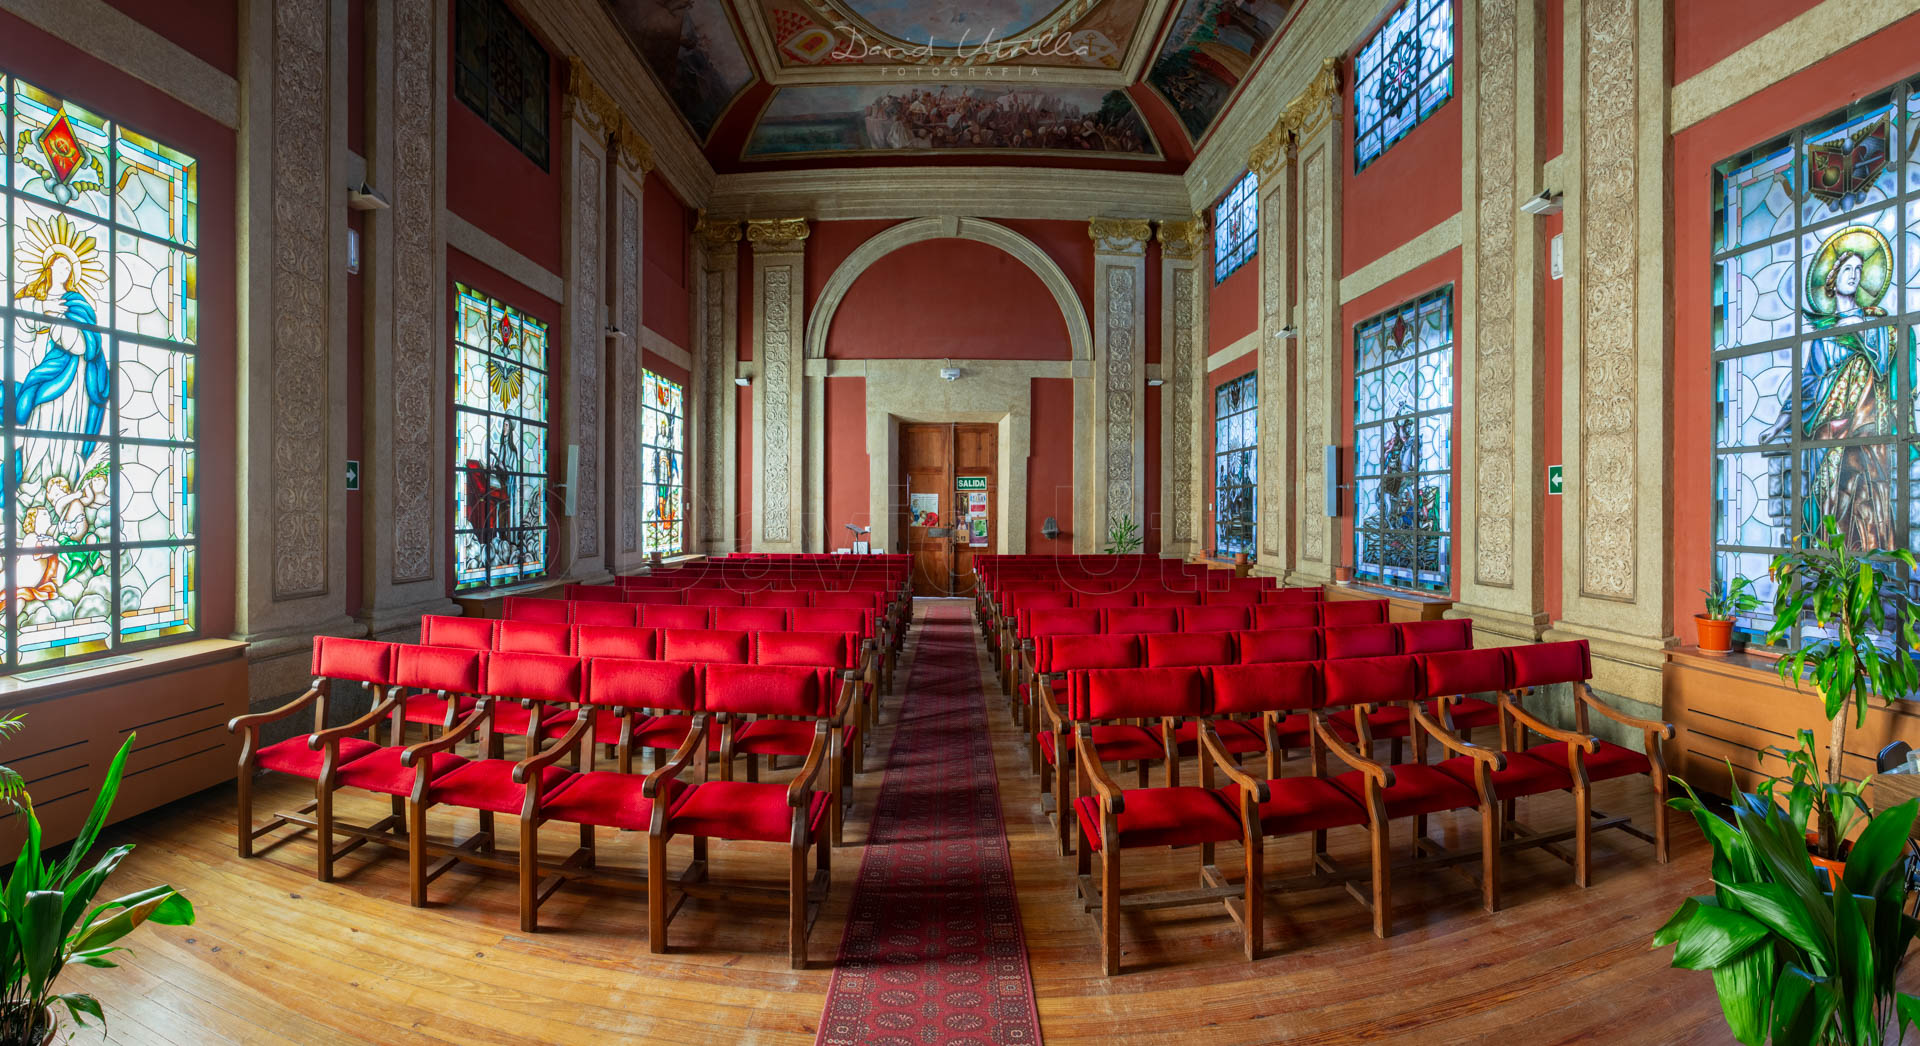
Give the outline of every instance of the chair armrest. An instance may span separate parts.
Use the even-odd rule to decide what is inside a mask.
[[[1109,813],[1118,814],[1124,810],[1124,790],[1105,772],[1089,729],[1075,734],[1076,763],[1088,776],[1089,780]],[[1058,812],[1059,816],[1070,816],[1070,812]]]
[[[642,785],[642,795],[649,800],[657,800],[662,782],[676,777],[691,761],[696,751],[705,753],[707,728],[707,712],[694,715],[686,737],[679,748],[674,751],[667,763],[648,775]]]
[[[846,670],[839,677],[842,683],[840,696],[836,702],[832,715],[832,724],[836,729],[846,723],[849,710],[856,706],[858,694],[862,685],[863,676],[855,670]]]
[[[1445,748],[1454,752],[1489,764],[1492,770],[1503,770],[1507,767],[1505,754],[1495,749],[1465,741],[1429,716],[1423,708],[1415,705],[1412,710],[1412,715],[1422,728]]]
[[[1554,727],[1535,717],[1512,699],[1508,692],[1502,691],[1499,703],[1502,711],[1524,726],[1550,739],[1578,745],[1589,754],[1597,751],[1598,743],[1597,737]]]
[[[1310,713],[1310,721],[1317,736],[1338,759],[1364,775],[1373,778],[1380,787],[1390,787],[1394,781],[1392,771],[1381,764],[1365,757],[1331,730],[1322,712],[1314,711]]]
[[[1265,803],[1271,798],[1269,785],[1265,781],[1255,778],[1233,763],[1212,723],[1204,720],[1200,724],[1199,738],[1201,746],[1207,755],[1226,776],[1241,788],[1256,793],[1258,802]]]
[[[1627,726],[1656,734],[1663,740],[1671,740],[1675,735],[1675,726],[1668,722],[1631,717],[1613,708],[1598,698],[1588,683],[1579,681],[1574,688],[1575,697],[1608,718]]]
[[[807,798],[814,790],[814,783],[820,772],[826,755],[829,724],[824,721],[816,721],[815,737],[807,757],[800,770],[789,784],[786,795],[788,805],[792,808],[800,808],[808,802]]]
[[[325,745],[335,743],[341,738],[359,734],[388,715],[402,700],[403,688],[395,687],[389,691],[389,695],[358,719],[343,725],[315,732],[309,738],[309,747],[316,750]]]
[[[1049,726],[1056,732],[1064,731],[1070,727],[1070,722],[1062,716],[1055,701],[1051,684],[1048,677],[1042,676],[1040,680],[1040,692],[1034,696],[1034,703],[1040,708],[1046,719]]]
[[[413,767],[428,755],[451,749],[475,730],[481,722],[487,719],[491,712],[491,699],[482,699],[473,712],[440,736],[408,747],[401,753],[400,764],[404,767]]]
[[[592,726],[594,716],[591,709],[582,708],[576,718],[575,725],[553,744],[516,764],[512,773],[513,783],[525,784],[539,771],[554,764],[563,756],[577,748],[581,738]]]
[[[289,703],[268,711],[241,715],[229,720],[227,728],[231,734],[244,729],[252,730],[264,724],[278,720],[299,711],[313,702],[321,695],[321,689],[317,686],[313,686],[300,696]]]

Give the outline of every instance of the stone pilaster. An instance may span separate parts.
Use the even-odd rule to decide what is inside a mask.
[[[610,576],[603,474],[605,467],[605,383],[609,357],[604,308],[610,300],[606,291],[610,128],[599,103],[605,98],[577,58],[571,65],[558,142],[563,195],[562,273],[566,289],[560,335],[556,344],[553,386],[553,468],[562,484],[573,474],[554,529],[556,574],[577,581],[598,581]],[[575,467],[567,469],[570,454]]]
[[[1247,166],[1259,179],[1259,343],[1258,354],[1259,427],[1258,554],[1253,573],[1286,579],[1294,567],[1296,523],[1293,477],[1296,473],[1295,341],[1290,330],[1296,286],[1291,276],[1294,251],[1295,212],[1293,131],[1283,119],[1252,149]]]
[[[692,549],[722,555],[737,548],[737,397],[734,379],[737,369],[737,313],[738,245],[742,234],[739,220],[719,221],[703,214],[695,226],[694,380],[690,464],[696,487],[690,524],[699,528]]]
[[[1091,218],[1088,231],[1095,248],[1094,350],[1089,454],[1075,459],[1089,462],[1089,470],[1076,472],[1091,479],[1089,495],[1076,499],[1077,530],[1076,551],[1099,551],[1114,523],[1130,518],[1145,535],[1144,435],[1146,246],[1153,232],[1147,220]]]
[[[610,480],[613,545],[608,559],[613,573],[635,572],[644,562],[641,518],[649,493],[642,491],[641,431],[642,365],[641,327],[642,297],[643,190],[648,171],[645,161],[616,136],[610,161],[614,169],[609,300],[610,320],[619,333],[608,338],[611,355],[608,465]],[[683,495],[683,548],[690,539]]]
[[[1298,158],[1298,223],[1301,248],[1298,333],[1300,360],[1298,436],[1301,465],[1296,496],[1298,540],[1294,567],[1306,584],[1329,579],[1334,565],[1348,561],[1348,551],[1337,546],[1341,539],[1335,518],[1327,514],[1323,448],[1337,440],[1344,385],[1339,366],[1341,346],[1346,335],[1340,320],[1341,170],[1347,161],[1340,123],[1337,59],[1327,59],[1306,90],[1287,107],[1281,118],[1293,132]],[[1349,497],[1342,496],[1340,511],[1350,510]]]
[[[311,636],[361,631],[344,612],[345,428],[340,424],[348,392],[345,380],[345,212],[345,7],[322,0],[247,0],[241,76],[247,87],[241,112],[239,213],[239,395],[237,633],[249,642],[249,685],[256,705],[304,687]]]
[[[1566,192],[1563,380],[1564,514],[1562,535],[1564,582],[1562,615],[1548,635],[1592,640],[1596,687],[1657,708],[1662,701],[1661,670],[1665,648],[1672,644],[1665,511],[1668,464],[1667,365],[1671,341],[1666,304],[1668,216],[1666,6],[1656,0],[1566,0],[1565,169],[1573,179]]]
[[[1460,373],[1460,532],[1456,568],[1460,598],[1453,615],[1473,618],[1482,644],[1534,642],[1547,626],[1541,565],[1546,466],[1544,447],[1544,222],[1519,211],[1519,205],[1542,187],[1542,112],[1545,26],[1534,5],[1507,0],[1484,0],[1462,8],[1460,68],[1463,114],[1463,276],[1455,301],[1460,333],[1456,364]]]
[[[1161,554],[1168,556],[1187,556],[1207,547],[1200,504],[1205,487],[1204,440],[1199,437],[1210,416],[1205,408],[1206,300],[1203,269],[1200,260],[1208,242],[1206,222],[1198,217],[1184,222],[1160,221],[1157,232],[1161,245],[1161,372],[1163,379],[1160,401],[1162,434],[1160,504],[1152,507],[1161,515]]]
[[[366,434],[360,501],[363,539],[361,619],[372,635],[400,637],[417,630],[419,615],[447,610],[446,546],[448,378],[443,360],[450,338],[443,309],[425,307],[447,297],[442,222],[445,178],[446,8],[429,0],[393,0],[368,6],[371,79],[365,137],[368,182],[390,199],[390,208],[367,212],[362,248],[364,359],[362,387],[351,393],[363,397]]]
[[[804,330],[804,244],[810,230],[804,218],[750,220],[745,235],[753,250],[754,358],[758,375],[752,387],[756,436],[752,548],[757,551],[796,552],[809,550],[805,482],[806,428],[801,341]]]

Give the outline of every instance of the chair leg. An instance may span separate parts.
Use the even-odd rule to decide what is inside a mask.
[[[253,832],[252,767],[243,765],[236,776],[237,794],[237,828],[236,847],[238,856],[243,859],[251,858],[253,854]]]
[[[406,815],[409,838],[409,883],[410,905],[423,908],[426,904],[426,891],[425,808],[422,804],[409,800],[406,805]]]
[[[535,818],[523,815],[520,820],[519,883],[520,926],[522,931],[529,934],[538,932],[538,895],[539,873],[538,846],[538,822]]]
[[[1583,888],[1590,886],[1591,842],[1591,810],[1590,787],[1586,782],[1576,781],[1574,790],[1576,826],[1575,871],[1576,884]]]
[[[1501,805],[1497,801],[1481,805],[1482,865],[1482,889],[1484,910],[1490,913],[1498,911],[1500,903],[1500,842],[1504,833]]]
[[[1257,835],[1245,846],[1244,895],[1244,953],[1249,962],[1260,959],[1264,937],[1264,836]]]
[[[326,883],[334,881],[333,815],[331,790],[321,790],[316,782],[315,826],[316,846],[316,881]],[[242,822],[241,828],[244,838],[250,826],[250,819]]]
[[[1077,819],[1068,787],[1069,775],[1072,771],[1071,756],[1063,745],[1056,745],[1055,754],[1060,763],[1054,768],[1053,785],[1057,842],[1062,856],[1074,853],[1074,842],[1071,832]]]
[[[1101,950],[1104,973],[1109,977],[1119,973],[1120,960],[1119,935],[1121,931],[1119,901],[1120,865],[1118,848],[1104,845],[1101,851],[1102,882],[1101,895],[1102,916],[1101,921]]]
[[[828,769],[830,807],[828,813],[829,838],[822,843],[822,850],[843,845],[844,802],[848,786],[846,780],[846,755],[842,751],[831,758]]]
[[[808,894],[807,885],[808,881],[806,853],[808,832],[801,841],[790,846],[789,901],[789,940],[790,962],[793,969],[805,969],[807,964],[806,917]]]
[[[1384,939],[1391,934],[1392,913],[1391,886],[1391,861],[1389,824],[1384,819],[1373,825],[1371,849],[1373,926],[1376,936]]]
[[[1653,780],[1655,794],[1654,798],[1655,850],[1657,862],[1663,864],[1667,863],[1669,858],[1668,791],[1667,780],[1663,775]]]
[[[662,837],[650,833],[648,847],[648,873],[647,880],[649,939],[649,952],[655,954],[664,954],[667,950],[666,930],[667,926],[667,873],[665,841]]]

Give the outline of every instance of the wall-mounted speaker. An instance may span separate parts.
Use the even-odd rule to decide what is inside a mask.
[[[573,517],[576,511],[576,491],[579,448],[578,444],[567,444],[564,489],[564,516]]]
[[[1340,455],[1340,446],[1330,444],[1323,447],[1323,468],[1325,516],[1336,517],[1341,514],[1339,473]]]

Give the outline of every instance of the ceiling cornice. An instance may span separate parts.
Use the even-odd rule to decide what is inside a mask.
[[[720,175],[707,209],[715,213],[744,217],[801,215],[815,220],[900,219],[951,214],[985,218],[1085,220],[1091,214],[1178,220],[1192,216],[1182,176],[1115,171],[996,167],[888,167],[882,168],[757,172]]]

